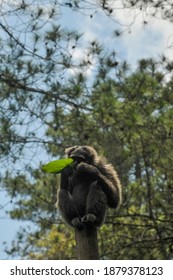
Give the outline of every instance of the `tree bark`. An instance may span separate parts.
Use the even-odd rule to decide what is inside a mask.
[[[80,260],[98,260],[99,258],[99,254],[97,236],[97,230],[94,226],[93,228],[86,228],[80,231],[76,229],[75,232],[76,245],[77,255],[77,259]]]

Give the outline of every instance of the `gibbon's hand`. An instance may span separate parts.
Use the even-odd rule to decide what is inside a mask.
[[[87,173],[95,177],[98,177],[100,174],[99,170],[94,166],[86,163],[85,162],[81,162],[77,167],[77,173]]]

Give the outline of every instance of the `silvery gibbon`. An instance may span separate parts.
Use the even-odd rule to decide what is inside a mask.
[[[100,227],[103,223],[105,219],[108,206],[109,208],[117,208],[121,202],[121,185],[117,174],[112,165],[107,163],[105,158],[99,156],[93,147],[89,146],[73,146],[75,147],[70,147],[65,150],[67,157],[73,158],[73,165],[65,168],[61,173],[61,178],[60,187],[57,194],[57,206],[61,213],[64,220],[70,225],[80,230],[86,227]]]

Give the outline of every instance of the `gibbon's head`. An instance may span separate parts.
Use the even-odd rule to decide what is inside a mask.
[[[90,146],[74,146],[66,149],[65,151],[68,157],[72,158],[74,161],[79,163],[81,162],[85,162],[89,164],[93,164],[95,160],[97,157],[97,153],[94,148],[93,148]]]

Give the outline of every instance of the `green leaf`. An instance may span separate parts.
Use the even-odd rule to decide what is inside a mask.
[[[69,158],[65,158],[67,159],[62,159],[53,161],[48,163],[48,164],[42,166],[41,170],[44,172],[49,173],[56,173],[56,174],[61,172],[64,168],[70,165],[73,161],[73,159]]]

